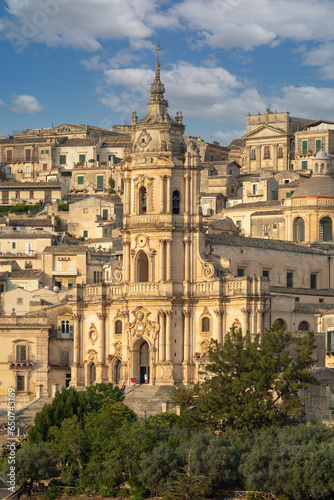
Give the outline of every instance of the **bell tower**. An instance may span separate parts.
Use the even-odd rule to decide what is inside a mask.
[[[137,333],[135,339],[129,339],[129,346],[133,356],[131,377],[139,373],[135,366],[136,351],[141,349],[141,341],[149,343],[151,364],[155,367],[154,382],[161,384],[170,384],[180,380],[190,380],[191,351],[190,340],[184,339],[184,328],[189,318],[188,305],[192,299],[192,285],[201,274],[204,281],[208,278],[203,273],[207,272],[199,255],[204,245],[204,234],[198,199],[200,183],[200,158],[197,149],[188,154],[183,136],[184,130],[182,113],[178,111],[174,121],[167,112],[168,104],[164,96],[165,89],[160,78],[160,62],[155,65],[155,78],[150,88],[151,96],[145,118],[139,122],[135,111],[132,115],[132,134],[131,147],[123,162],[122,168],[124,183],[123,250],[123,271],[124,289],[128,302],[130,315],[134,306],[151,311],[150,318],[160,325],[155,339],[149,338],[143,326],[142,337]],[[151,382],[153,375],[151,367]],[[188,329],[186,335],[190,336]]]

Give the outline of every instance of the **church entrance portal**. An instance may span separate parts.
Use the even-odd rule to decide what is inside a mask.
[[[141,384],[145,383],[145,379],[147,378],[147,383],[149,383],[150,372],[149,359],[149,346],[147,342],[143,342],[140,348],[140,382]]]

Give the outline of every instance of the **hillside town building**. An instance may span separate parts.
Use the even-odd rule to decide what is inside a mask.
[[[276,321],[300,338],[310,328],[316,332],[320,390],[310,389],[310,415],[330,415],[334,391],[332,372],[334,361],[334,264],[333,235],[334,205],[332,123],[293,118],[287,113],[267,112],[247,117],[247,135],[225,147],[186,135],[181,112],[170,118],[158,62],[146,116],[141,121],[133,112],[131,125],[115,127],[110,131],[81,125],[67,125],[39,131],[26,131],[0,144],[4,172],[16,178],[24,166],[24,177],[1,182],[3,206],[29,200],[20,194],[23,184],[34,193],[32,199],[48,204],[48,218],[8,216],[0,219],[0,288],[2,295],[0,326],[0,409],[5,406],[8,387],[16,387],[17,405],[24,405],[36,397],[51,397],[58,388],[72,386],[80,388],[99,382],[128,383],[134,378],[140,383],[169,386],[182,384],[189,386],[196,382],[212,338],[222,342],[232,325],[259,334]],[[57,202],[66,198],[70,203],[63,214]],[[33,175],[30,181],[25,173],[30,160]],[[65,231],[83,240],[83,244],[65,235]],[[47,168],[43,170],[44,156]]]

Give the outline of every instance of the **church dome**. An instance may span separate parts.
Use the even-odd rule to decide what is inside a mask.
[[[325,151],[321,149],[322,150],[319,150],[315,157],[316,160],[330,160],[330,159]]]
[[[323,196],[327,196],[334,197],[334,178],[329,175],[314,175],[309,179],[305,180],[295,191],[292,196],[292,198],[303,197]]]

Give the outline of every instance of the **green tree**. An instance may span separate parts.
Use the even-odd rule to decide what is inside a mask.
[[[252,448],[243,455],[243,462],[238,470],[242,473],[247,488],[264,491],[269,491],[276,495],[284,495],[289,498],[300,500],[306,498],[315,499],[332,499],[334,495],[334,480],[332,472],[334,456],[334,430],[319,423],[315,425],[306,426],[302,425],[285,427],[281,429],[272,427],[267,429],[263,429],[254,433],[254,442]]]
[[[16,479],[19,485],[24,485],[30,495],[30,493],[34,482],[56,476],[58,474],[56,466],[56,461],[53,452],[45,443],[31,444],[27,443],[23,447],[19,449],[16,455],[16,461],[15,465]],[[6,461],[4,467],[4,477],[9,471],[10,464]]]
[[[115,182],[111,175],[108,182],[109,183],[109,187],[108,194],[112,194],[116,193],[115,186]]]
[[[68,389],[63,388],[61,392],[57,392],[55,397],[51,404],[45,405],[41,411],[36,414],[34,426],[30,428],[28,434],[30,442],[46,441],[50,440],[49,431],[54,426],[60,428],[63,421],[76,415],[82,420],[84,415],[92,411],[97,411],[101,409],[105,401],[121,402],[124,398],[122,391],[118,387],[114,387],[111,383],[100,383],[89,387],[84,391],[77,391],[72,387]]]
[[[313,332],[306,333],[302,339],[296,339],[293,348],[291,335],[275,323],[271,328],[265,331],[262,336],[258,335],[253,336],[248,332],[243,336],[241,329],[232,328],[226,336],[223,348],[217,341],[213,341],[209,351],[209,359],[202,372],[203,380],[199,387],[195,416],[211,430],[221,431],[229,427],[240,429],[260,428],[274,424],[280,426],[288,423],[289,414],[297,416],[303,413],[302,405],[303,399],[300,395],[300,390],[317,383],[310,370],[316,361],[311,357],[315,346]]]

